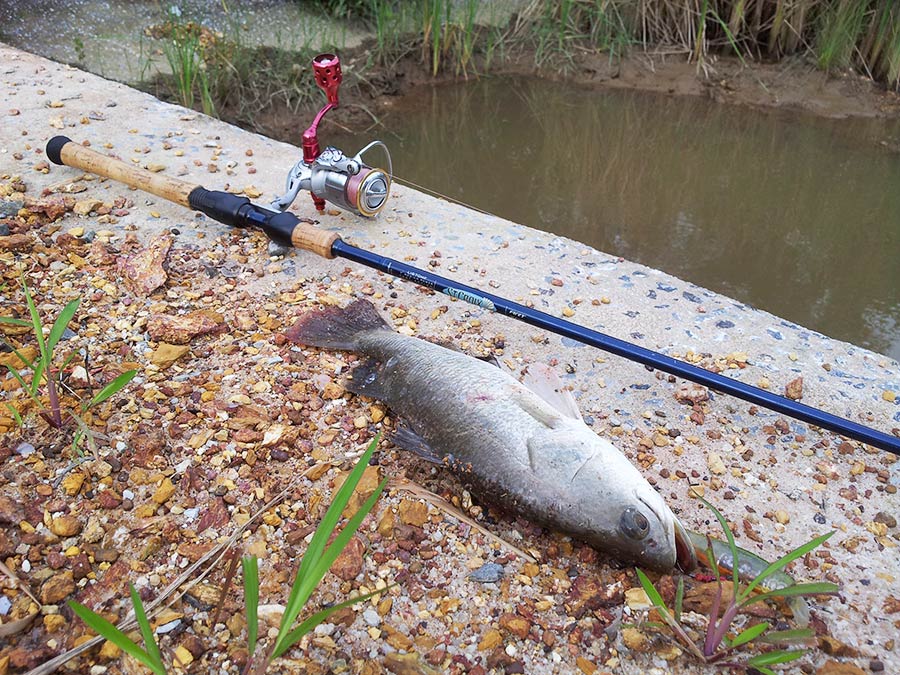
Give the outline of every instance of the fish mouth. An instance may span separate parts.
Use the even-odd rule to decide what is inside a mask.
[[[676,566],[683,572],[689,572],[697,566],[697,558],[693,544],[687,531],[681,524],[676,517],[673,524],[674,526],[674,536],[676,552]]]

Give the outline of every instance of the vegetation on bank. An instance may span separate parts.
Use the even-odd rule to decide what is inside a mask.
[[[333,14],[364,20],[377,34],[378,56],[387,57],[402,44],[421,43],[423,58],[430,58],[435,73],[444,64],[465,72],[476,48],[490,54],[500,46],[532,46],[538,66],[555,58],[570,59],[581,50],[597,50],[617,56],[628,49],[681,52],[701,65],[708,54],[735,54],[746,60],[779,59],[795,55],[810,56],[825,70],[852,67],[893,89],[900,85],[900,4],[892,0],[643,0],[531,0],[506,26],[490,28],[492,3],[479,3],[472,0],[421,0],[415,4],[394,0],[328,0],[325,4]]]
[[[326,0],[321,6],[333,16],[365,25],[375,37],[347,75],[349,82],[368,84],[375,67],[392,67],[405,58],[418,59],[433,74],[467,77],[502,66],[508,59],[532,53],[537,69],[560,71],[573,66],[581,54],[606,53],[612,60],[634,50],[684,56],[704,71],[712,55],[735,55],[745,62],[803,57],[828,72],[852,68],[891,89],[900,90],[900,4],[892,0],[609,0],[532,0],[513,13],[500,3],[471,0]],[[305,65],[322,44],[289,50],[248,47],[238,21],[222,33],[213,33],[173,6],[167,22],[146,31],[166,59],[174,76],[161,87],[190,108],[196,100],[208,114],[220,114],[243,126],[254,126],[256,112],[278,104],[293,112],[316,105],[320,98]]]

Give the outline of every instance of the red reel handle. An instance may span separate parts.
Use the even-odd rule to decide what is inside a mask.
[[[326,94],[329,103],[336,107],[339,104],[338,97],[338,91],[342,81],[342,72],[339,58],[336,54],[325,53],[315,57],[312,62],[315,80],[317,84]]]

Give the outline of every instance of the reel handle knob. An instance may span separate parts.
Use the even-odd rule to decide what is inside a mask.
[[[334,106],[339,105],[338,96],[338,91],[342,81],[342,74],[340,60],[337,55],[329,53],[324,53],[315,57],[312,62],[315,80],[317,84],[326,94],[328,102]]]

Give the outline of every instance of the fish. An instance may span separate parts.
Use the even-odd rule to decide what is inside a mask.
[[[334,350],[352,351],[366,358],[353,368],[344,386],[351,392],[383,401],[401,421],[390,436],[393,443],[430,461],[447,465],[485,501],[489,501],[584,542],[612,558],[660,571],[691,570],[696,564],[696,557],[687,532],[667,504],[621,451],[586,425],[570,392],[548,376],[548,368],[534,368],[522,383],[505,369],[448,347],[394,332],[368,300],[358,300],[343,308],[331,306],[304,313],[284,334],[296,344]]]

